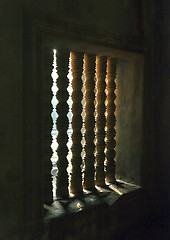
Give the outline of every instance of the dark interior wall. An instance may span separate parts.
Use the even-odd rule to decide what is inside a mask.
[[[114,33],[117,36],[123,37],[124,36],[132,37],[136,37],[141,35],[141,20],[140,4],[137,0],[133,0],[107,1],[101,0],[96,4],[95,0],[88,1],[68,0],[64,1],[60,0],[52,0],[48,2],[44,0],[39,0],[35,1],[29,0],[24,0],[24,7],[38,17],[46,18],[46,20],[57,19],[64,22],[71,23],[82,26],[83,31],[83,27],[93,29],[93,31],[98,30],[102,36],[108,36]]]
[[[144,136],[144,156],[142,164],[142,172],[143,184],[148,190],[148,198],[150,201],[150,207],[153,208],[152,214],[160,221],[159,216],[168,217],[169,213],[169,189],[168,184],[170,177],[170,167],[169,163],[170,155],[170,145],[169,147],[170,139],[170,107],[169,109],[170,96],[169,92],[170,88],[170,73],[168,65],[170,54],[169,46],[170,34],[169,28],[170,18],[169,12],[170,8],[168,1],[153,1],[151,0],[144,4],[144,24],[145,38],[147,49],[145,63],[144,92]]]
[[[166,186],[170,181],[170,162],[169,164],[170,158],[170,69],[169,65],[170,61],[170,44],[169,46],[170,38],[170,7],[169,3],[165,1],[162,6],[161,16],[162,20],[160,24],[161,34],[161,40],[160,44],[161,52],[160,56],[161,60],[161,71],[158,76],[162,79],[159,82],[161,86],[160,89],[159,101],[160,105],[160,113],[161,117],[160,124],[159,142],[160,148],[160,155],[159,161],[161,172],[161,194],[164,200],[162,204],[164,208],[165,214],[166,212],[168,217],[170,210],[169,204],[170,206],[170,188]]]
[[[103,1],[105,0],[95,1],[69,1],[57,0],[47,1],[43,0],[32,1],[28,0],[22,1],[4,0],[0,2],[1,13],[0,18],[1,25],[0,32],[0,44],[1,48],[0,61],[0,111],[1,115],[0,122],[0,152],[1,164],[0,171],[1,183],[0,228],[0,239],[6,239],[10,240],[19,239],[20,232],[22,232],[25,226],[30,224],[23,222],[24,217],[27,213],[27,209],[23,208],[25,199],[24,192],[26,191],[31,193],[29,186],[25,186],[24,173],[26,170],[24,169],[23,140],[30,136],[25,136],[23,129],[23,84],[25,77],[23,74],[23,54],[28,45],[24,45],[23,38],[23,30],[28,31],[24,27],[23,20],[26,12],[38,19],[42,19],[46,22],[56,20],[59,25],[62,22],[75,25],[82,26],[82,34],[85,34],[85,29],[91,29],[93,35],[95,31],[102,37],[107,38],[130,39],[134,37],[139,38],[141,34],[141,26],[139,29],[139,24],[141,20],[138,15],[139,11],[137,1],[129,1],[125,0],[117,1]],[[27,165],[29,165],[29,159],[27,158]],[[30,194],[30,199],[32,198]]]
[[[140,7],[140,1],[135,0],[105,1],[103,0],[97,1],[64,1],[60,0],[46,1],[31,1],[27,0],[23,1],[3,0],[0,3],[1,12],[0,17],[1,26],[0,29],[0,44],[1,48],[0,61],[0,161],[0,186],[1,190],[0,213],[0,239],[7,240],[24,239],[21,234],[24,229],[29,227],[32,223],[23,221],[25,212],[28,212],[23,207],[24,191],[24,174],[23,164],[24,160],[23,153],[23,139],[28,137],[23,133],[23,84],[25,77],[23,74],[23,49],[28,47],[24,45],[23,38],[23,30],[28,31],[24,28],[23,21],[24,17],[23,12],[28,12],[38,19],[42,19],[46,21],[56,20],[59,25],[62,22],[82,26],[82,33],[85,28],[90,28],[93,32],[98,32],[102,37],[120,41],[127,39],[140,48],[143,44],[140,40],[143,31],[142,26]],[[146,119],[147,126],[154,125],[149,132],[153,137],[147,141],[148,148],[153,149],[146,151],[144,167],[150,170],[144,173],[144,186],[149,179],[148,189],[152,184],[152,189],[158,186],[162,196],[162,200],[166,199],[167,204],[167,189],[163,183],[168,180],[167,160],[169,157],[168,147],[169,141],[169,128],[168,115],[169,103],[168,84],[169,72],[167,72],[168,53],[168,27],[165,23],[169,21],[167,11],[168,7],[165,2],[162,9],[162,15],[161,22],[157,24],[161,30],[161,49],[158,50],[161,55],[161,61],[163,68],[158,69],[159,57],[157,57],[151,68],[156,67],[156,72],[147,71],[148,76],[147,81],[150,85],[145,96],[145,106],[150,102],[154,103],[154,110],[150,111],[152,107],[150,103],[150,109],[146,107],[144,111],[152,117]],[[149,48],[148,60],[155,57],[153,55],[150,59],[150,53],[156,51]],[[154,102],[158,96],[162,96],[161,105],[158,101]],[[151,15],[150,23],[152,24],[154,16]],[[156,122],[152,122],[153,116],[157,118]],[[147,42],[152,33],[145,34],[148,36]],[[153,146],[153,142],[158,144]],[[149,8],[146,4],[145,9]],[[146,22],[145,28],[148,28]],[[150,45],[154,45],[154,41]],[[147,134],[144,135],[148,139]],[[29,187],[26,191],[30,191]],[[158,197],[158,193],[154,196]],[[133,42],[134,38],[136,42]]]
[[[23,50],[22,31],[23,22],[22,21],[22,14],[21,1],[0,1],[0,7],[1,11],[0,16],[0,87],[0,160],[0,239],[14,239],[15,233],[19,231],[20,224],[23,211],[22,205],[23,205],[23,150],[23,110],[22,97],[23,86],[22,63]],[[8,233],[11,237],[4,236]]]

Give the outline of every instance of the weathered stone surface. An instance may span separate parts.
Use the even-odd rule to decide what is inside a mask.
[[[143,139],[143,58],[138,58],[134,59],[119,60],[117,66],[117,77],[116,82],[117,86],[116,91],[116,110],[115,114],[117,120],[115,129],[116,129],[116,168],[116,177],[125,181],[141,185],[141,176],[140,171],[142,159],[142,155],[143,147],[142,143]]]
[[[0,179],[1,196],[0,201],[0,239],[6,240],[31,239],[41,239],[42,230],[39,226],[42,212],[41,197],[41,158],[39,149],[41,140],[39,127],[40,119],[38,110],[40,106],[38,96],[41,79],[37,72],[39,66],[38,62],[42,40],[40,32],[35,23],[42,20],[45,24],[52,24],[56,28],[64,29],[66,37],[72,35],[71,29],[78,33],[78,38],[84,38],[88,32],[89,39],[96,39],[95,44],[100,40],[103,46],[106,46],[105,41],[109,42],[108,46],[131,50],[147,50],[146,55],[143,100],[143,115],[144,119],[143,136],[143,159],[141,163],[142,167],[142,183],[145,187],[154,209],[153,214],[167,212],[168,197],[169,189],[166,184],[169,179],[169,138],[170,134],[169,115],[169,72],[168,68],[169,58],[168,52],[169,36],[169,8],[168,1],[155,1],[151,0],[145,1],[132,0],[108,1],[103,0],[95,1],[88,0],[84,1],[72,1],[54,0],[50,1],[40,0],[35,1],[29,0],[0,0],[0,7],[1,11],[0,18],[0,95]],[[134,112],[128,110],[133,106],[128,104],[129,98],[133,99],[134,89],[131,83],[127,84],[127,78],[129,71],[122,75],[125,82],[121,85],[128,88],[129,96],[123,90],[124,102],[120,102],[123,110],[122,117],[124,121],[119,129],[122,136],[120,141],[122,147],[118,153],[119,161],[124,170],[134,167],[138,168],[136,172],[130,171],[128,177],[126,172],[121,172],[119,166],[118,175],[139,182],[137,175],[141,173],[137,165],[140,161],[141,155],[140,137],[141,133],[139,129],[140,120],[136,119],[136,134],[133,129],[134,123],[126,128],[125,119],[134,119]],[[133,100],[137,117],[141,114],[140,104],[136,104]],[[134,81],[138,90],[139,79]],[[124,137],[131,136],[131,141],[127,137],[124,141]],[[141,94],[137,100],[141,100]],[[87,44],[83,45],[88,48]]]
[[[71,239],[77,240],[82,239],[105,239],[105,240],[109,239],[110,235],[114,233],[115,234],[123,229],[127,228],[136,221],[139,221],[139,212],[140,212],[142,218],[140,220],[143,219],[147,212],[147,208],[144,207],[146,203],[146,199],[144,193],[139,189],[134,191],[134,186],[123,183],[122,184],[127,193],[121,195],[114,191],[107,188],[97,187],[96,193],[90,193],[82,194],[78,197],[70,199],[67,201],[58,201],[52,204],[51,207],[48,207],[48,214],[45,220],[48,227],[49,239],[53,240],[55,238],[64,240]],[[142,208],[144,212],[141,214]],[[119,183],[117,186],[121,184]],[[130,208],[126,207],[129,206]]]

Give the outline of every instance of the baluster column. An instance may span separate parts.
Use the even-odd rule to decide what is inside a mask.
[[[106,66],[107,58],[102,56],[97,56],[96,61],[96,74],[97,78],[96,87],[96,185],[101,186],[105,185],[105,173],[104,169],[105,153],[105,122],[106,124],[105,115],[105,104],[106,96],[105,91],[106,85],[105,81],[106,75]]]
[[[114,102],[116,98],[115,92],[116,86],[115,80],[116,76],[116,59],[113,59],[109,58],[107,62],[107,89],[106,87],[107,94],[106,109],[107,107],[106,124],[106,156],[107,160],[106,173],[106,181],[110,183],[115,183],[115,154],[116,156],[115,147],[116,143],[115,138],[116,133],[115,129],[116,119],[114,114],[116,107]]]
[[[89,190],[93,190],[95,186],[94,181],[94,164],[95,160],[94,153],[95,147],[94,143],[95,133],[94,134],[95,120],[94,113],[95,109],[94,102],[95,96],[94,92],[95,84],[94,80],[95,74],[95,56],[90,54],[85,54],[84,57],[84,63],[85,83],[85,124],[84,122],[85,128],[85,145],[84,147],[85,151],[85,155],[84,159],[85,165],[84,184],[83,185],[85,189]]]
[[[76,194],[82,192],[82,175],[81,168],[82,160],[81,156],[82,148],[81,142],[82,138],[81,127],[82,129],[82,119],[81,115],[82,111],[82,105],[81,103],[83,95],[82,92],[82,81],[81,76],[82,78],[83,58],[83,54],[81,53],[73,53],[72,51],[71,56],[71,69],[73,78],[72,81],[72,123],[71,121],[72,127],[72,148],[71,146],[72,153],[72,157],[71,161],[72,163],[71,184],[71,193]]]
[[[67,129],[68,131],[68,116],[67,118],[68,110],[69,108],[67,103],[68,97],[69,95],[67,90],[69,81],[67,77],[68,73],[69,59],[69,51],[61,49],[57,51],[57,71],[58,75],[57,84],[58,89],[57,93],[57,97],[58,103],[56,109],[58,114],[57,123],[57,127],[58,133],[57,138],[58,146],[57,151],[58,157],[57,166],[58,170],[57,177],[57,184],[56,197],[59,198],[63,198],[68,196],[68,174],[67,172],[68,162],[67,158],[68,150],[67,144],[68,140]]]

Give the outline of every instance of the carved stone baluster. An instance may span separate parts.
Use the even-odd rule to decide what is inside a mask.
[[[93,190],[95,185],[94,182],[94,163],[95,159],[94,154],[95,147],[94,143],[95,133],[94,134],[95,120],[94,113],[95,109],[94,102],[95,96],[94,92],[95,84],[94,80],[95,74],[95,55],[85,54],[84,57],[84,63],[85,83],[85,124],[84,122],[85,128],[85,147],[84,145],[85,153],[84,161],[85,163],[85,168],[84,181],[83,185],[85,189],[89,190]]]
[[[105,122],[106,124],[105,115],[105,104],[106,96],[105,91],[106,85],[105,81],[106,77],[106,68],[107,58],[102,56],[97,56],[96,59],[96,75],[97,79],[96,86],[96,185],[101,186],[105,185],[105,173],[104,169],[105,153]]]
[[[68,73],[69,59],[69,52],[66,50],[61,49],[57,51],[57,71],[58,75],[57,84],[58,89],[57,93],[57,97],[58,103],[56,109],[58,114],[57,123],[57,127],[58,133],[57,138],[58,146],[57,151],[58,157],[57,166],[58,170],[57,177],[57,182],[56,197],[59,198],[63,198],[68,196],[68,175],[67,170],[68,162],[67,158],[68,150],[67,144],[68,140],[67,129],[68,131],[68,116],[67,118],[68,110],[69,108],[67,103],[68,97],[69,95],[67,90],[69,81],[67,77]]]
[[[107,110],[106,121],[106,150],[107,165],[106,168],[106,181],[110,183],[115,183],[115,154],[116,156],[115,147],[116,143],[115,138],[116,133],[115,129],[116,119],[114,114],[116,107],[114,102],[116,98],[116,96],[114,92],[116,88],[115,77],[116,79],[116,59],[113,59],[109,58],[107,62],[107,89],[106,87],[107,93],[107,97],[106,106]]]
[[[71,69],[73,78],[72,81],[72,124],[72,148],[71,146],[72,154],[72,158],[71,160],[72,164],[71,185],[71,193],[76,194],[82,192],[82,177],[81,168],[82,160],[81,156],[82,148],[81,142],[82,138],[81,127],[82,129],[82,119],[81,115],[82,111],[82,105],[81,103],[83,95],[82,92],[82,81],[81,76],[82,78],[83,58],[83,54],[81,53],[73,53],[72,51],[71,56]]]

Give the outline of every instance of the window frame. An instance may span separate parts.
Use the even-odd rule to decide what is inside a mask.
[[[92,36],[91,34],[91,30],[84,32],[86,31],[77,26],[62,24],[58,22],[48,23],[44,20],[38,20],[26,14],[24,21],[24,47],[24,67],[23,71],[24,75],[24,82],[23,86],[24,90],[24,100],[23,104],[24,114],[24,148],[23,152],[25,161],[24,162],[24,209],[27,209],[23,217],[25,222],[37,222],[41,223],[44,215],[44,203],[48,204],[52,203],[52,197],[51,177],[50,173],[51,169],[51,164],[50,160],[51,154],[51,150],[50,146],[51,142],[50,128],[48,129],[48,126],[52,126],[51,118],[47,111],[45,116],[42,117],[43,107],[47,107],[46,99],[50,99],[47,89],[50,86],[45,79],[45,75],[42,68],[43,63],[42,60],[45,56],[45,52],[49,50],[50,51],[58,46],[63,47],[67,45],[68,49],[75,51],[86,52],[98,55],[103,55],[116,58],[126,58],[143,57],[143,50],[140,48],[132,47],[127,40],[121,42],[108,37],[106,38],[96,33]],[[44,124],[47,120],[47,116],[50,118],[48,124],[43,125],[42,120],[44,118]],[[43,145],[49,143],[44,149]],[[51,196],[47,196],[48,194],[51,190]],[[43,138],[41,132],[45,133]]]

